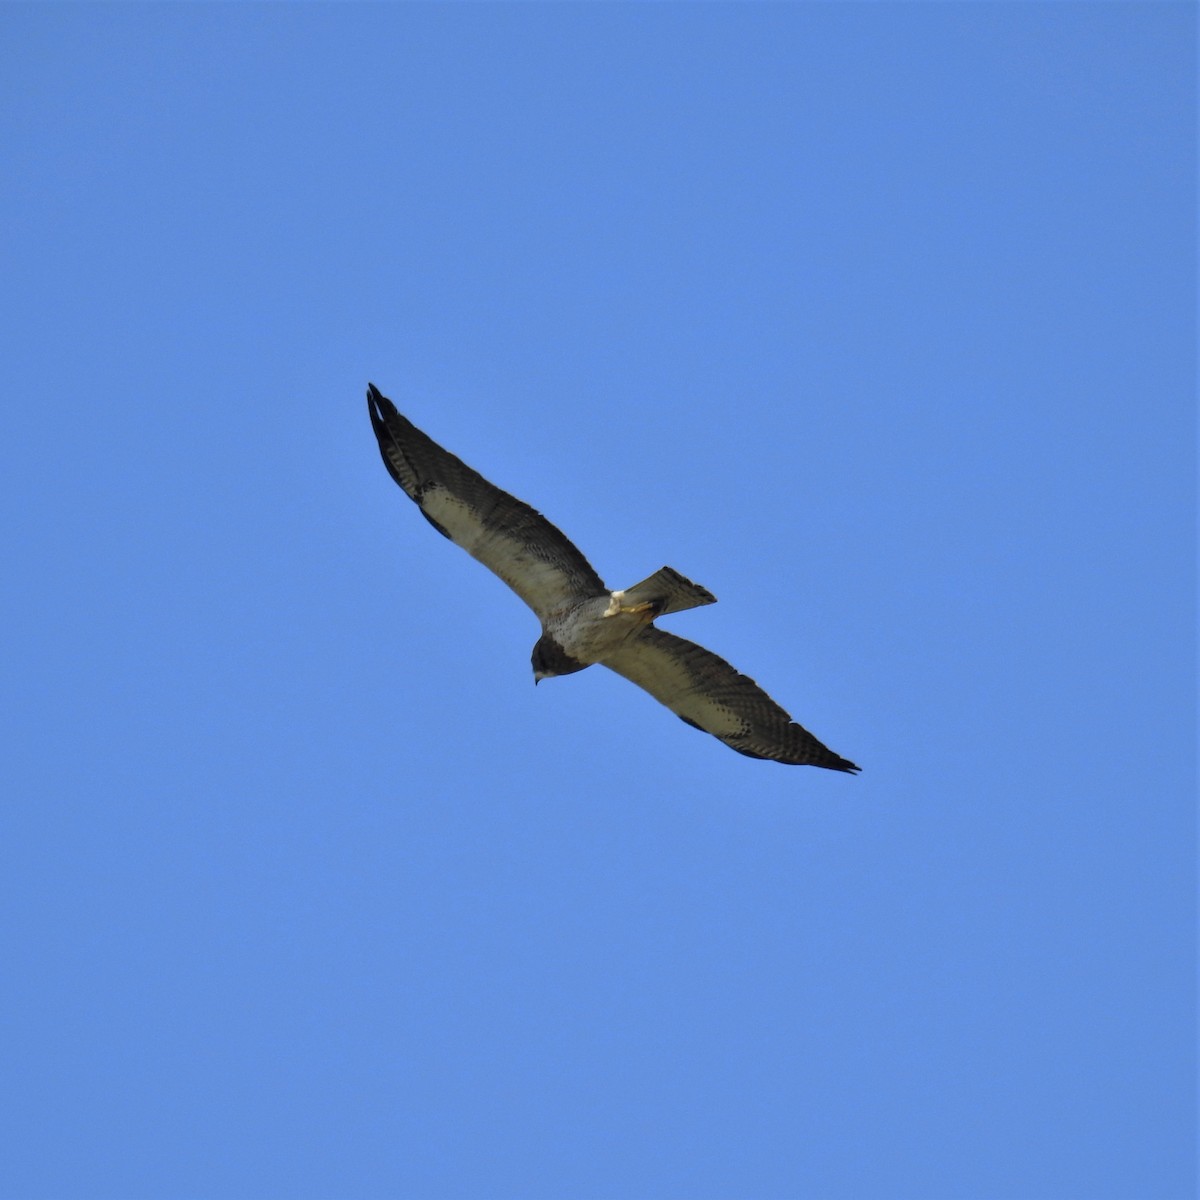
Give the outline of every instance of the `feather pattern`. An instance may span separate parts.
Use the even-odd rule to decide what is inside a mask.
[[[828,749],[818,739],[798,724],[751,679],[740,673],[727,662],[703,647],[648,624],[642,632],[604,660],[602,664],[639,686],[694,727],[711,734],[743,755],[797,765],[811,765],[855,773],[860,768]]]
[[[434,527],[500,577],[543,620],[586,599],[604,594],[607,588],[584,556],[564,534],[532,507],[500,489],[428,437],[397,411],[394,405],[371,384],[367,402],[382,458],[391,476],[418,506]]]

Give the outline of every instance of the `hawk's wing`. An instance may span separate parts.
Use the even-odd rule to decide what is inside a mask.
[[[860,768],[825,747],[820,741],[797,723],[754,682],[710,651],[651,625],[624,644],[619,652],[604,659],[603,664],[649,692],[690,725],[709,733],[742,754],[789,764],[818,766],[848,772],[857,772]]]
[[[607,589],[580,551],[539,512],[496,487],[415,427],[371,384],[367,402],[383,460],[391,476],[416,503],[433,526],[499,576],[544,620],[548,615],[584,599],[602,595]]]

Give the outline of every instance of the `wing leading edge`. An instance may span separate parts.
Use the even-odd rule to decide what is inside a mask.
[[[394,480],[416,504],[434,527],[500,577],[544,621],[548,615],[606,591],[602,580],[575,545],[538,511],[495,486],[414,426],[371,384],[367,396],[371,420],[385,466]]]

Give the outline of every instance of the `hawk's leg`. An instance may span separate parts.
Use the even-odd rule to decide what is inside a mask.
[[[622,590],[611,592],[609,603],[602,617],[611,617],[619,614],[648,615],[652,618],[661,612],[663,605],[661,601],[644,601],[630,604],[624,601],[626,592]]]

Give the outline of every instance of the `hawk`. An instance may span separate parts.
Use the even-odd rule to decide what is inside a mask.
[[[577,547],[539,512],[492,484],[413,425],[371,383],[367,395],[371,421],[387,471],[435,529],[493,571],[535,612],[543,630],[531,653],[534,680],[570,674],[598,662],[642,688],[693,727],[710,734],[744,756],[855,773],[860,768],[830,750],[798,724],[755,683],[712,652],[654,626],[660,616],[716,602],[711,592],[665,566],[629,589],[610,591]]]

